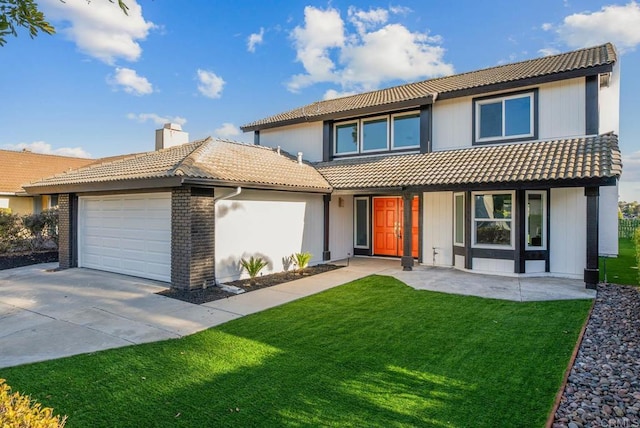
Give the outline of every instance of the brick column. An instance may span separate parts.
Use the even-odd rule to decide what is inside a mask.
[[[189,290],[202,288],[204,284],[211,287],[215,280],[215,261],[214,257],[215,241],[214,231],[215,217],[213,189],[206,189],[186,187],[172,189],[172,214],[171,277],[172,287],[182,289]]]
[[[77,197],[73,194],[60,194],[58,200],[58,211],[59,215],[58,234],[59,267],[62,269],[77,267],[76,249],[77,221]]]
[[[413,216],[412,211],[413,194],[404,191],[403,196],[403,228],[402,232],[403,238],[403,249],[401,261],[401,266],[403,267],[403,271],[411,271],[414,264],[414,260],[412,254],[412,220]]]

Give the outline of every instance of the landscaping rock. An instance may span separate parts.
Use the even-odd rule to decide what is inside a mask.
[[[565,428],[583,425],[585,427],[640,427],[640,290],[634,287],[602,284],[598,286],[598,294],[577,356],[570,374],[554,419],[553,427]]]

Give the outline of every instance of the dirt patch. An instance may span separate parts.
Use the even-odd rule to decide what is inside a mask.
[[[231,285],[242,289],[249,292],[268,287],[322,273],[337,269],[343,267],[330,264],[323,264],[306,268],[300,273],[291,271],[283,272],[260,276],[254,280],[247,279],[230,282],[226,285]],[[196,304],[200,304],[221,299],[227,298],[236,294],[225,291],[215,285],[206,289],[188,291],[171,289],[163,290],[157,294],[187,302]]]
[[[8,269],[42,263],[57,262],[58,260],[58,250],[53,251],[20,253],[4,254],[0,256],[0,270]]]

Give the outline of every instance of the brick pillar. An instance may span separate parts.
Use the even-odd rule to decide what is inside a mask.
[[[62,269],[77,267],[76,246],[77,224],[77,197],[73,194],[60,194],[58,200],[58,211],[59,215],[58,234],[59,267]]]
[[[401,266],[403,267],[403,271],[411,271],[414,264],[414,260],[412,254],[412,220],[413,216],[412,211],[413,194],[404,191],[403,196],[403,228],[402,232],[403,238],[403,249],[401,261]]]
[[[214,230],[215,216],[213,190],[187,187],[172,189],[172,256],[171,277],[172,287],[182,289],[189,290],[202,288],[204,283],[208,286],[213,285],[215,278],[215,261],[214,256],[215,242]]]

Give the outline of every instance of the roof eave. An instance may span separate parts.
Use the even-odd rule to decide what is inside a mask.
[[[83,193],[113,191],[124,191],[147,190],[175,187],[182,185],[183,181],[183,177],[158,177],[156,178],[130,179],[83,183],[56,184],[50,185],[36,185],[25,186],[25,191],[30,195],[54,194],[73,193]]]
[[[322,188],[307,186],[295,186],[272,184],[259,183],[225,180],[220,180],[201,178],[186,178],[182,181],[186,184],[208,187],[239,187],[257,190],[268,190],[285,191],[307,193],[313,193],[328,194],[332,193],[333,189],[332,187]]]

